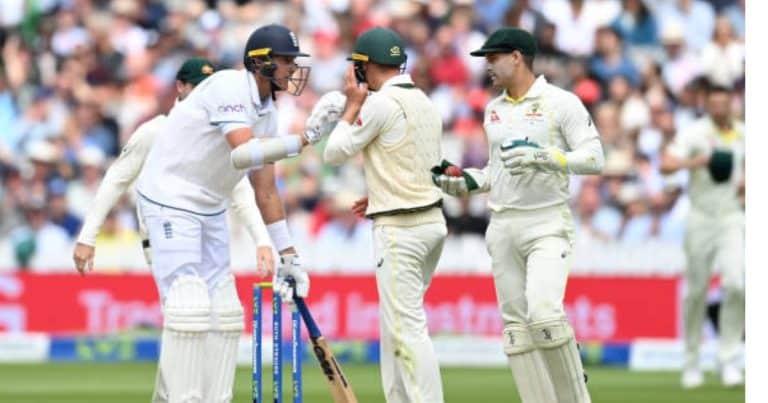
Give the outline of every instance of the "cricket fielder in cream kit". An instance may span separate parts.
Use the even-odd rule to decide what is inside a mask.
[[[360,34],[350,59],[353,63],[345,77],[346,103],[340,120],[330,135],[324,153],[325,161],[336,166],[358,154],[362,153],[368,193],[365,215],[373,220],[377,287],[380,301],[381,375],[385,398],[388,403],[443,403],[443,393],[439,368],[428,330],[423,300],[440,256],[447,231],[441,207],[443,194],[432,183],[429,168],[440,162],[442,126],[440,115],[430,100],[402,70],[406,61],[404,42],[393,30],[375,28]]]
[[[488,71],[494,86],[505,91],[485,107],[484,126],[489,146],[489,161],[487,167],[463,169],[457,177],[444,172],[452,165],[446,161],[433,169],[435,183],[448,194],[460,196],[478,192],[489,192],[488,201],[492,216],[485,236],[490,255],[497,297],[503,320],[504,349],[521,398],[526,403],[586,403],[591,401],[573,330],[566,317],[563,302],[571,261],[574,231],[569,205],[569,175],[574,174],[600,174],[604,163],[603,149],[597,131],[587,110],[575,95],[548,83],[543,76],[536,77],[531,69],[536,49],[535,39],[526,31],[515,28],[503,28],[494,32],[480,49],[470,53],[487,59]]]
[[[305,298],[309,291],[309,277],[299,263],[286,222],[282,201],[276,188],[273,162],[298,154],[303,146],[320,140],[316,131],[308,130],[302,135],[277,135],[277,119],[274,101],[276,91],[285,91],[297,96],[306,84],[310,68],[296,65],[295,58],[309,56],[301,52],[295,33],[280,25],[268,25],[255,30],[250,36],[244,50],[244,70],[219,70],[197,86],[186,99],[175,106],[167,118],[164,131],[157,136],[137,182],[140,212],[146,226],[152,248],[152,271],[162,300],[164,317],[159,364],[159,372],[170,402],[231,402],[238,341],[244,326],[244,316],[229,266],[229,240],[224,212],[235,186],[248,174],[260,210],[272,242],[281,257],[273,278],[274,290],[290,301],[295,290],[286,280],[287,276],[294,277],[296,294]]]
[[[712,271],[716,266],[720,268],[723,297],[720,309],[720,330],[718,358],[721,380],[724,386],[736,386],[745,383],[738,361],[745,324],[745,221],[744,210],[738,195],[744,191],[744,123],[732,117],[732,91],[728,88],[714,86],[707,89],[706,102],[707,114],[676,135],[664,154],[661,169],[664,174],[684,169],[690,170],[689,188],[691,210],[688,217],[684,247],[687,260],[685,275],[686,283],[683,314],[685,337],[685,360],[681,382],[684,388],[697,388],[705,382],[699,363],[699,355],[707,294]]]

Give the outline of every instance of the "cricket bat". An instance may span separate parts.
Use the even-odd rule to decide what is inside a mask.
[[[313,351],[319,363],[333,399],[334,403],[357,403],[358,401],[349,383],[335,357],[311,315],[303,298],[294,295],[294,302],[304,321],[308,331]]]

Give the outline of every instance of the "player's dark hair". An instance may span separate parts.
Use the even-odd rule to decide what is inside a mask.
[[[528,69],[532,72],[533,72],[534,55],[530,55],[522,54],[523,59],[524,63]]]
[[[706,93],[707,95],[711,95],[719,93],[724,93],[728,95],[731,95],[733,91],[729,86],[727,86],[719,84],[715,84],[710,82],[708,86],[706,86]]]

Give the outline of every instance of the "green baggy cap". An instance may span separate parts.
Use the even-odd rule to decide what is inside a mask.
[[[379,27],[368,30],[361,34],[355,43],[352,55],[346,60],[354,61],[373,62],[378,64],[398,66],[406,62],[407,57],[405,53],[405,47],[402,38],[396,33],[389,29]]]
[[[527,31],[518,28],[506,27],[498,30],[492,33],[480,49],[470,52],[470,56],[477,56],[482,57],[488,54],[497,53],[509,53],[515,50],[519,50],[522,54],[534,56],[537,51],[537,46],[534,37]]]
[[[185,83],[189,83],[193,85],[197,85],[212,74],[215,70],[214,66],[209,60],[202,58],[190,58],[183,63],[176,76],[176,79]]]

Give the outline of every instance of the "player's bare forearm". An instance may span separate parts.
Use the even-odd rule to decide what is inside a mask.
[[[692,169],[702,167],[707,165],[709,161],[709,155],[703,155],[688,159],[681,159],[673,156],[668,153],[664,153],[662,156],[662,161],[660,167],[661,174],[671,174],[683,169]]]
[[[358,115],[360,111],[361,107],[357,105],[347,105],[342,115],[341,120],[345,121],[351,124],[354,123],[354,122]]]
[[[285,214],[282,202],[275,184],[274,173],[274,165],[268,165],[261,169],[255,171],[251,174],[251,178],[257,204],[264,220],[265,224],[269,225],[285,218]]]
[[[282,200],[279,195],[275,182],[274,168],[274,164],[269,164],[261,169],[255,170],[251,173],[251,183],[254,189],[256,203],[258,206],[265,224],[268,225],[285,219],[285,213]],[[292,253],[296,253],[294,247],[290,247],[279,251],[280,255]]]

